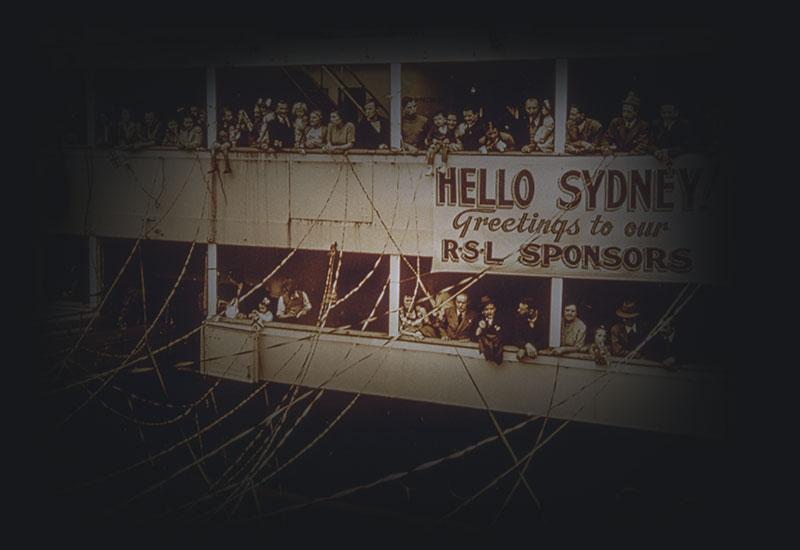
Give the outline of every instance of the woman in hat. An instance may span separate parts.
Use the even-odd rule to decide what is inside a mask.
[[[486,296],[481,298],[481,306],[482,316],[478,323],[475,334],[478,339],[479,349],[486,359],[500,365],[503,360],[503,335],[502,328],[498,321],[496,314],[496,307],[490,297]]]

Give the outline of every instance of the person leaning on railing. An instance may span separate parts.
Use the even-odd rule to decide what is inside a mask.
[[[355,143],[355,126],[350,122],[344,122],[340,113],[337,109],[330,112],[330,121],[327,131],[327,142],[323,149],[328,152],[344,152],[352,149]]]

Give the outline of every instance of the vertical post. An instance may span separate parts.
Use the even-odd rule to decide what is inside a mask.
[[[217,312],[218,263],[217,256],[217,243],[208,243],[207,248],[207,274],[206,278],[207,314],[207,318],[213,317]]]
[[[88,240],[88,269],[89,285],[88,290],[89,294],[88,299],[88,304],[93,308],[98,305],[99,283],[98,254],[98,245],[96,236],[92,235],[89,235]]]
[[[209,149],[216,140],[217,132],[217,117],[216,113],[217,99],[216,72],[215,67],[206,67],[206,117],[207,115],[206,145]]]
[[[556,62],[554,109],[555,121],[555,126],[554,149],[556,154],[564,154],[565,150],[566,136],[566,126],[568,107],[568,63],[567,59],[557,59]]]
[[[94,83],[91,71],[88,68],[84,73],[85,100],[86,118],[86,145],[89,147],[94,147],[96,138],[95,135],[96,124],[95,117],[95,96]]]
[[[561,328],[563,293],[563,278],[551,278],[550,305],[550,319],[549,342],[550,347],[558,347],[561,343]]]
[[[389,312],[389,335],[392,337],[399,335],[399,319],[400,297],[400,255],[391,255],[390,259]]]
[[[390,66],[390,130],[391,128],[390,140],[392,149],[400,149],[402,140],[401,127],[401,121],[402,111],[401,104],[402,98],[401,63],[392,63]]]

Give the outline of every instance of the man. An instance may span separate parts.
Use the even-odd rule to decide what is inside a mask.
[[[447,309],[445,313],[444,325],[441,336],[443,340],[469,340],[473,333],[473,326],[477,316],[473,311],[468,310],[468,296],[462,293],[457,295],[455,299],[456,307]]]
[[[458,136],[461,142],[463,151],[478,151],[481,146],[480,140],[485,136],[487,129],[485,125],[480,119],[476,109],[472,107],[466,107],[463,112],[464,122],[459,129]]]
[[[653,122],[651,126],[650,139],[650,152],[660,161],[670,164],[674,158],[690,150],[692,133],[689,123],[686,119],[680,118],[677,107],[672,103],[663,103],[660,107],[660,119]]]
[[[561,328],[561,335],[560,346],[553,349],[552,352],[555,355],[562,355],[566,353],[578,352],[585,347],[586,331],[586,326],[582,320],[577,316],[577,308],[576,304],[567,304],[564,309]]]
[[[403,301],[403,306],[399,312],[400,322],[400,333],[407,335],[412,336],[420,340],[425,337],[435,337],[436,333],[434,328],[431,324],[430,320],[432,316],[426,317],[427,313],[425,307],[419,304],[415,306],[413,296],[411,295],[405,295]]]
[[[542,112],[538,99],[530,97],[525,100],[525,107],[526,117],[521,120],[519,110],[515,107],[508,110],[517,121],[516,125],[516,142],[521,145],[521,153],[552,153],[554,149],[554,130],[555,124],[552,116]]]
[[[518,347],[517,357],[520,361],[525,358],[534,359],[538,356],[538,351],[535,343],[537,338],[535,329],[539,314],[538,310],[534,307],[532,298],[526,297],[520,301],[514,318],[513,329],[514,344]]]
[[[195,124],[193,118],[187,114],[184,118],[183,123],[178,135],[178,139],[177,148],[185,150],[192,151],[202,146],[202,131],[200,127]]]
[[[601,141],[601,151],[606,156],[615,153],[626,153],[639,155],[647,153],[649,142],[649,125],[644,121],[639,119],[640,100],[634,92],[629,92],[622,104],[622,116],[613,119]]]
[[[279,100],[276,105],[275,118],[268,123],[268,132],[272,145],[275,149],[283,149],[293,147],[295,142],[295,132],[294,127],[289,118],[288,113],[289,109],[287,101],[283,100]]]
[[[503,332],[502,327],[496,315],[496,306],[488,295],[481,298],[482,312],[482,316],[478,323],[475,335],[478,339],[479,349],[481,353],[486,359],[499,365],[503,362],[503,342],[505,333]]]
[[[389,127],[389,123],[385,118],[378,115],[375,100],[368,100],[364,105],[364,117],[358,124],[355,129],[356,141],[356,148],[372,150],[381,149],[388,149],[390,140]]]
[[[565,149],[568,154],[590,154],[596,151],[601,136],[603,128],[602,124],[598,121],[587,117],[580,107],[573,105],[570,109],[567,122],[567,132]]]
[[[634,301],[625,300],[622,306],[616,310],[616,314],[621,321],[613,325],[610,330],[611,342],[611,351],[612,355],[620,357],[625,357],[632,353],[631,357],[636,358],[641,357],[641,353],[637,352],[633,352],[645,338],[647,332],[637,321],[639,314]]]
[[[489,121],[485,135],[479,141],[480,145],[479,150],[481,153],[500,152],[500,153],[513,150],[515,146],[515,142],[511,134],[506,133],[499,130],[492,121]]]
[[[401,124],[402,144],[402,148],[407,151],[412,153],[416,153],[422,145],[427,125],[427,117],[418,114],[416,101],[409,97],[403,97],[402,104],[403,114]]]
[[[283,292],[278,300],[277,309],[277,318],[281,320],[289,320],[291,321],[298,320],[307,314],[312,308],[310,301],[305,291],[297,289],[293,279],[289,278],[283,283]]]

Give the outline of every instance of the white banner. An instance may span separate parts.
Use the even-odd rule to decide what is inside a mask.
[[[434,191],[434,248],[433,271],[476,272],[491,266],[491,272],[531,276],[688,282],[712,282],[717,280],[722,246],[716,168],[704,157],[684,155],[668,166],[650,156],[590,157],[452,156],[448,171],[437,173]]]

